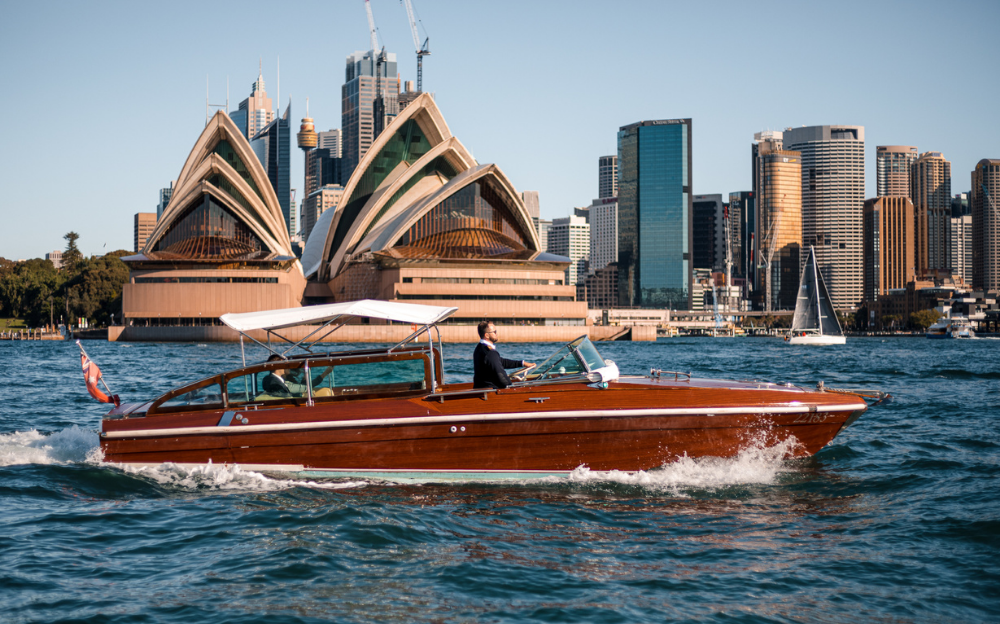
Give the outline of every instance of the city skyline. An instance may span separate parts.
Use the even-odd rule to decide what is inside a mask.
[[[693,194],[727,194],[751,188],[749,149],[756,131],[813,125],[844,124],[865,126],[865,198],[876,196],[875,149],[877,145],[907,145],[944,153],[952,164],[952,193],[970,191],[970,173],[980,159],[1000,157],[1000,129],[988,113],[1000,87],[977,72],[973,58],[994,58],[1000,46],[988,31],[1000,15],[996,3],[966,2],[943,7],[927,3],[839,4],[827,7],[775,2],[753,7],[728,2],[710,7],[640,3],[626,5],[513,3],[497,7],[417,0],[415,7],[434,51],[424,65],[424,89],[434,94],[451,127],[480,162],[500,162],[518,191],[539,190],[542,219],[563,217],[592,201],[597,186],[596,158],[615,153],[617,128],[642,119],[692,118],[697,130],[693,142]],[[5,227],[0,230],[0,256],[12,259],[38,257],[64,247],[63,234],[76,230],[85,255],[132,247],[133,214],[155,211],[159,191],[177,177],[192,143],[204,128],[206,75],[211,105],[225,105],[228,76],[230,111],[247,97],[261,65],[269,96],[283,113],[292,96],[292,131],[296,131],[307,96],[317,132],[340,127],[343,63],[350,54],[369,48],[363,2],[334,4],[304,3],[287,8],[288,36],[270,25],[263,36],[219,37],[219,23],[229,32],[250,33],[273,8],[263,4],[237,15],[223,7],[184,3],[167,7],[106,3],[65,7],[56,13],[33,5],[10,5],[0,31],[0,49],[11,62],[7,116],[28,119],[7,129],[0,169]],[[963,98],[943,98],[936,89],[902,103],[883,103],[880,55],[869,34],[891,28],[913,38],[912,62],[896,68],[899,82],[925,85],[929,76],[948,76],[951,84],[962,85]],[[416,59],[403,8],[396,2],[371,1],[381,44],[396,55],[402,81],[416,79]],[[732,100],[732,85],[764,82],[784,85],[781,98]],[[791,36],[808,32],[810,45],[789,56],[767,76],[759,73],[759,60],[788,53]],[[324,37],[295,38],[293,22],[304,17],[325,25]],[[302,198],[303,156],[292,148],[290,182]],[[687,25],[665,45],[663,26]],[[567,108],[568,95],[582,88],[590,93]],[[205,46],[188,46],[173,36],[183,30],[186,40],[208,41]],[[853,24],[852,28],[813,29],[816,24]],[[52,167],[54,152],[73,165]],[[705,29],[719,33],[712,45],[705,45]],[[726,35],[733,29],[748,33],[743,39]],[[753,37],[767,30],[788,36]],[[620,62],[631,55],[643,63]]]

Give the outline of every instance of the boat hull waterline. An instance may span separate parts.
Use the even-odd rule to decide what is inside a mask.
[[[133,465],[157,465],[167,462],[183,465],[238,465],[246,469],[331,477],[375,477],[397,480],[532,478],[567,474],[581,466],[600,471],[617,470],[630,472],[653,469],[683,457],[731,457],[748,448],[771,447],[794,439],[789,455],[799,457],[815,454],[868,408],[858,397],[770,386],[727,392],[724,403],[711,388],[694,388],[647,379],[642,383],[612,383],[606,390],[579,384],[547,389],[517,388],[493,393],[438,402],[429,397],[332,403],[275,410],[229,410],[106,421],[101,441],[105,462]],[[372,413],[395,416],[371,418]]]

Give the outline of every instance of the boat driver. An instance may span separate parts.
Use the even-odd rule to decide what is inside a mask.
[[[478,326],[480,341],[473,353],[474,375],[473,382],[475,388],[506,388],[511,382],[505,370],[511,368],[531,367],[535,364],[521,360],[511,360],[501,357],[497,351],[495,346],[499,339],[499,335],[494,324],[488,321],[483,321]]]

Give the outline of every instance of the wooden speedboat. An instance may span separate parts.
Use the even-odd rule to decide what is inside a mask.
[[[867,410],[866,398],[880,400],[886,396],[763,383],[695,379],[686,374],[654,370],[643,376],[621,375],[615,363],[605,360],[585,335],[569,343],[540,365],[515,375],[515,383],[506,389],[474,389],[470,383],[443,384],[440,334],[434,343],[435,326],[457,309],[388,302],[364,301],[222,317],[246,339],[254,329],[268,332],[267,347],[280,354],[269,339],[291,325],[319,325],[313,336],[357,317],[377,318],[418,325],[411,337],[389,348],[316,353],[314,344],[282,342],[284,350],[308,349],[281,360],[248,365],[185,385],[146,403],[123,404],[107,414],[102,421],[101,445],[106,462],[145,466],[169,462],[185,465],[236,464],[247,469],[332,477],[379,477],[394,480],[418,479],[521,478],[567,474],[581,465],[594,470],[651,470],[683,456],[731,456],[748,447],[773,445],[794,438],[796,457],[816,453]],[[284,388],[267,381],[275,371],[280,373]]]

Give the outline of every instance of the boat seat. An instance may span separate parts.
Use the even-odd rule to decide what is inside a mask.
[[[314,397],[330,397],[334,396],[333,390],[329,388],[326,387],[317,389],[315,393],[314,392]]]

